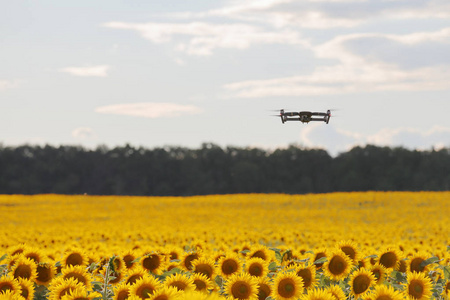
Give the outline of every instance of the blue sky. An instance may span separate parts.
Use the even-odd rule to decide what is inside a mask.
[[[277,148],[295,144],[309,148],[323,148],[333,155],[359,145],[401,146],[412,149],[450,148],[450,2],[446,0],[369,0],[156,1],[24,1],[3,1],[0,16],[0,141],[4,146],[28,144],[77,145],[94,148],[98,145],[117,146],[130,145],[147,147],[180,146],[195,148],[210,142],[223,146]],[[294,111],[334,109],[330,123],[281,123],[280,119],[269,116],[281,108]]]

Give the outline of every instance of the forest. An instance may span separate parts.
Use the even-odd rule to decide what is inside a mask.
[[[324,149],[307,149],[293,145],[283,149],[267,150],[256,148],[222,147],[206,142],[197,149],[192,149],[181,147],[164,147],[150,149],[128,145],[112,148],[100,146],[95,149],[87,149],[77,146],[35,146],[25,145],[12,147],[0,145],[0,194],[39,194],[46,193],[69,194],[115,195],[187,196],[192,195],[250,193],[283,193],[290,194],[323,193],[343,191],[439,191],[450,189],[450,149],[422,151],[368,145],[363,147],[355,147],[332,158]]]

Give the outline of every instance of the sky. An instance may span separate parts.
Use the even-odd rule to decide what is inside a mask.
[[[254,147],[273,149],[296,145],[306,148],[321,148],[335,156],[356,146],[373,145],[428,150],[450,146],[450,0],[265,0],[213,1],[207,0],[50,1],[0,0],[0,144],[4,146],[33,145],[78,145],[93,149],[100,145],[111,147],[129,145],[150,148],[172,146],[199,148],[204,143],[213,143],[222,147]],[[281,108],[287,111],[332,111],[331,122],[283,123],[276,115]]]

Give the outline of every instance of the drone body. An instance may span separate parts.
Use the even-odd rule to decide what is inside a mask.
[[[326,113],[320,112],[312,112],[308,111],[292,112],[285,112],[283,108],[282,110],[281,108],[280,113],[281,120],[283,124],[288,121],[299,121],[303,123],[308,123],[311,121],[322,121],[328,124],[331,117],[331,111],[329,110],[328,109]]]

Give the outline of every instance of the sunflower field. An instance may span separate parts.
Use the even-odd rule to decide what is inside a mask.
[[[336,300],[347,299],[450,299],[450,192],[355,192],[297,195],[273,194],[247,194],[182,197],[149,197],[66,195],[0,195],[0,299],[44,299],[57,300],[128,299],[172,300],[265,299],[269,300],[322,299]]]

